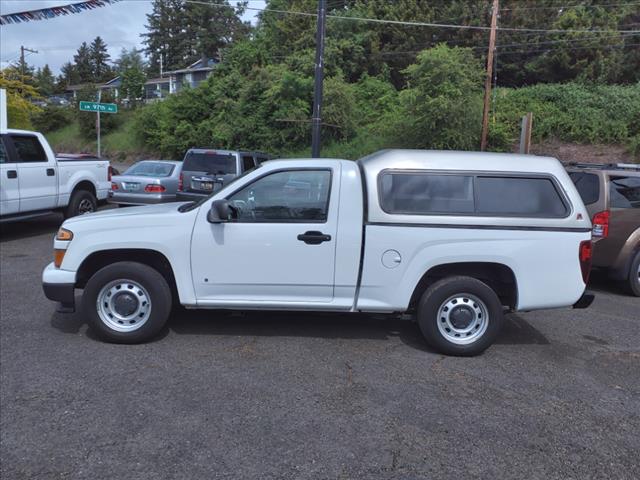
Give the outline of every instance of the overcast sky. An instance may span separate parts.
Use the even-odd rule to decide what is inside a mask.
[[[83,41],[89,43],[97,36],[101,36],[108,46],[112,60],[116,59],[122,48],[142,47],[140,34],[145,32],[146,14],[152,12],[152,0],[125,0],[114,4],[77,14],[72,14],[45,20],[25,22],[0,26],[0,60],[2,68],[19,57],[21,45],[38,51],[38,54],[28,54],[26,60],[31,65],[41,67],[48,63],[56,76],[62,64],[73,59],[73,55]],[[80,0],[0,0],[0,14],[6,14],[29,10],[70,4]],[[249,2],[249,7],[264,8],[265,0],[253,0]],[[253,20],[257,11],[247,11],[244,20]]]

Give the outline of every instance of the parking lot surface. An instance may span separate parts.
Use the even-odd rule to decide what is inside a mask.
[[[323,315],[303,313],[273,313],[176,312],[162,337],[152,343],[130,346],[101,343],[88,331],[80,314],[63,315],[42,295],[40,274],[51,258],[53,234],[62,220],[55,216],[0,227],[0,393],[1,477],[8,479],[58,478],[117,479],[199,478],[394,479],[497,478],[640,479],[640,299],[623,294],[605,279],[595,279],[596,301],[588,310],[558,310],[510,315],[496,345],[478,358],[454,358],[435,353],[426,347],[416,325],[408,321],[359,315]]]

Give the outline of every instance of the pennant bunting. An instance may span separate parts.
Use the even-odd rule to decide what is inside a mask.
[[[48,19],[71,14],[82,13],[89,10],[110,5],[123,0],[87,0],[80,2],[59,6],[19,12],[4,15],[0,15],[0,25],[5,25],[31,21],[36,21]]]

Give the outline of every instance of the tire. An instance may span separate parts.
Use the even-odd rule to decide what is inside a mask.
[[[97,199],[92,193],[86,190],[77,190],[72,193],[70,201],[64,213],[65,218],[69,218],[87,213],[91,213],[97,211]]]
[[[82,310],[91,329],[103,340],[114,343],[141,343],[154,338],[162,329],[166,323],[172,308],[172,292],[165,278],[156,270],[144,264],[133,262],[117,262],[101,269],[90,278],[85,287],[82,298]]]
[[[628,280],[628,285],[630,293],[636,296],[640,296],[640,251],[638,251],[632,261],[631,264]]]
[[[500,301],[495,292],[486,284],[474,278],[462,276],[444,278],[431,286],[423,293],[418,306],[417,317],[420,329],[428,344],[441,353],[457,356],[472,356],[480,354],[492,344],[503,326],[503,309]]]

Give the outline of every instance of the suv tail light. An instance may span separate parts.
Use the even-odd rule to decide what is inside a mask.
[[[589,279],[592,263],[593,245],[591,240],[589,240],[580,242],[579,253],[579,258],[582,275],[584,283],[587,284]]]
[[[178,184],[178,186],[177,190],[179,191],[183,191],[183,173],[180,173]]]
[[[109,164],[108,169],[108,181],[111,181],[112,179],[112,168]]]
[[[150,193],[160,193],[165,191],[166,189],[163,185],[153,184],[149,184],[145,186],[144,191]]]
[[[111,184],[111,190],[114,191],[118,190],[118,186],[117,183],[113,182]]]
[[[607,209],[606,211],[599,212],[594,215],[592,221],[592,227],[593,225],[592,233],[593,237],[597,237],[606,238],[609,232],[609,227],[610,213]]]

